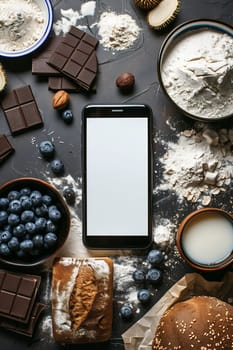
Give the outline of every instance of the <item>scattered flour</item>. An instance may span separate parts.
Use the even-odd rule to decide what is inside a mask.
[[[174,243],[175,239],[175,233],[176,225],[170,221],[171,220],[165,218],[161,218],[158,222],[153,228],[153,240],[156,245],[157,246],[161,249],[164,250],[167,248],[171,247]]]
[[[230,185],[233,174],[233,161],[232,157],[233,135],[233,129],[221,129],[217,131],[205,127],[199,131],[193,130],[186,130],[180,134],[176,143],[170,142],[167,143],[167,153],[159,159],[163,167],[163,172],[162,183],[154,189],[155,193],[158,191],[174,190],[180,199],[186,198],[189,201],[194,203],[198,202],[204,205],[208,205],[211,201],[212,196],[226,190],[226,186]]]
[[[103,46],[103,47],[107,49],[122,50],[126,49],[132,46],[138,38],[140,31],[140,29],[137,24],[135,20],[128,14],[118,14],[114,12],[105,12],[101,14],[99,22],[96,24],[99,28],[98,35],[101,37],[100,42]]]
[[[95,12],[96,5],[96,1],[89,1],[87,2],[82,4],[80,10],[81,11],[76,11],[71,8],[67,9],[68,10],[62,9],[61,10],[61,18],[56,21],[53,26],[54,31],[56,35],[65,34],[68,32],[71,26],[76,26],[81,29],[84,29],[85,25],[84,28],[82,25],[78,25],[78,21],[83,18],[87,16],[94,16]]]

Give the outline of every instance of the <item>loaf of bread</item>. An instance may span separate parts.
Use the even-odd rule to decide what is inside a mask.
[[[233,350],[233,306],[213,297],[203,296],[197,296],[185,301],[177,303],[165,312],[161,319],[156,331],[152,347],[153,350],[206,350]]]
[[[108,340],[111,336],[112,326],[113,272],[113,264],[110,258],[98,258],[78,259],[66,257],[56,259],[53,267],[52,288],[52,308],[53,334],[56,341],[60,343],[78,343],[101,342]]]

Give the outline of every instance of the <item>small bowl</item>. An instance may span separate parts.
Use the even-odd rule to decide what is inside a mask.
[[[19,257],[14,254],[7,256],[0,255],[0,262],[13,266],[18,267],[28,267],[43,264],[48,260],[57,254],[59,250],[64,244],[67,239],[69,233],[70,225],[70,215],[69,210],[63,198],[55,187],[43,180],[37,178],[27,177],[20,178],[14,179],[4,184],[0,188],[0,197],[6,197],[9,192],[13,190],[19,191],[23,188],[28,187],[32,190],[36,190],[40,191],[44,195],[49,195],[52,199],[52,205],[56,205],[61,214],[61,219],[58,221],[56,233],[58,238],[56,244],[51,248],[46,249],[43,247],[39,255],[27,254],[24,258]],[[42,230],[41,235],[45,234]],[[1,208],[0,210],[5,210]]]
[[[229,109],[226,114],[222,115],[218,114],[217,116],[209,115],[205,115],[206,111],[200,112],[195,114],[183,104],[183,102],[176,101],[176,97],[172,96],[167,85],[170,82],[164,82],[168,75],[164,71],[164,65],[169,54],[174,50],[174,57],[178,51],[177,45],[180,41],[185,38],[189,38],[190,39],[192,35],[200,31],[205,32],[212,30],[219,33],[224,33],[233,38],[233,27],[224,23],[219,21],[201,19],[199,20],[195,20],[183,23],[170,32],[163,42],[161,46],[160,51],[158,56],[157,67],[157,71],[160,84],[165,94],[175,105],[180,112],[185,115],[196,120],[204,122],[216,122],[233,116],[233,110],[228,106]],[[196,79],[191,80],[191,74],[189,78],[192,83],[191,91],[192,93],[195,87],[194,84],[198,84]],[[205,77],[209,80],[209,84],[215,84],[211,75],[210,75]],[[171,82],[178,85],[177,81],[173,76],[174,80],[173,81],[171,77]],[[200,40],[200,45],[204,45],[206,40]],[[188,53],[191,51],[187,48],[183,52]],[[179,96],[182,96],[182,90],[179,90]],[[233,99],[232,89],[230,87],[228,91],[231,91]],[[213,101],[213,96],[211,96],[211,101]],[[200,66],[196,67],[200,70]],[[181,74],[186,74],[185,71]],[[181,87],[185,86],[182,83]],[[192,45],[195,47],[195,43]],[[187,77],[185,79],[187,82]],[[214,85],[213,89],[216,87]]]
[[[195,211],[186,216],[179,226],[176,238],[176,243],[179,251],[184,260],[192,267],[201,271],[215,271],[223,269],[230,265],[233,261],[233,219],[232,215],[222,209],[214,208],[204,208]]]
[[[43,28],[39,38],[30,46],[26,48],[20,50],[10,51],[5,51],[0,48],[0,57],[9,58],[17,58],[22,57],[28,55],[32,53],[41,47],[41,46],[47,39],[52,29],[53,23],[53,9],[52,5],[51,0],[33,0],[37,6],[38,6],[42,13],[44,19]]]

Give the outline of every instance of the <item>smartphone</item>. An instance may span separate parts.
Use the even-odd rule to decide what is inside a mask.
[[[140,248],[145,248],[150,245],[152,236],[152,116],[152,111],[148,105],[88,105],[83,109],[82,118],[82,150],[83,202],[83,243],[89,248],[115,248],[119,249]]]

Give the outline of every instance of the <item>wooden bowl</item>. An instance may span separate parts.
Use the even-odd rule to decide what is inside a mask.
[[[193,268],[204,272],[221,270],[230,265],[233,261],[233,219],[232,215],[222,209],[214,208],[204,208],[195,211],[186,216],[179,226],[176,238],[176,243],[179,251],[184,260]]]
[[[54,246],[46,249],[42,247],[37,254],[27,254],[22,257],[18,257],[17,253],[12,252],[12,254],[5,256],[2,254],[0,254],[0,261],[6,264],[17,267],[28,267],[37,265],[45,263],[49,259],[57,254],[58,250],[62,247],[68,237],[70,225],[70,215],[69,210],[63,198],[55,187],[43,180],[37,178],[27,177],[14,179],[4,184],[0,188],[0,197],[7,197],[8,193],[13,190],[19,191],[23,188],[28,187],[32,190],[36,190],[40,191],[42,195],[49,195],[52,199],[52,205],[56,205],[61,214],[61,218],[59,220],[56,225],[57,226],[56,230],[57,240]],[[41,235],[45,235],[47,232],[47,228],[44,232],[40,232]],[[2,224],[0,231],[4,230],[3,226]],[[1,207],[0,211],[4,210]],[[19,216],[22,214],[20,212]]]

